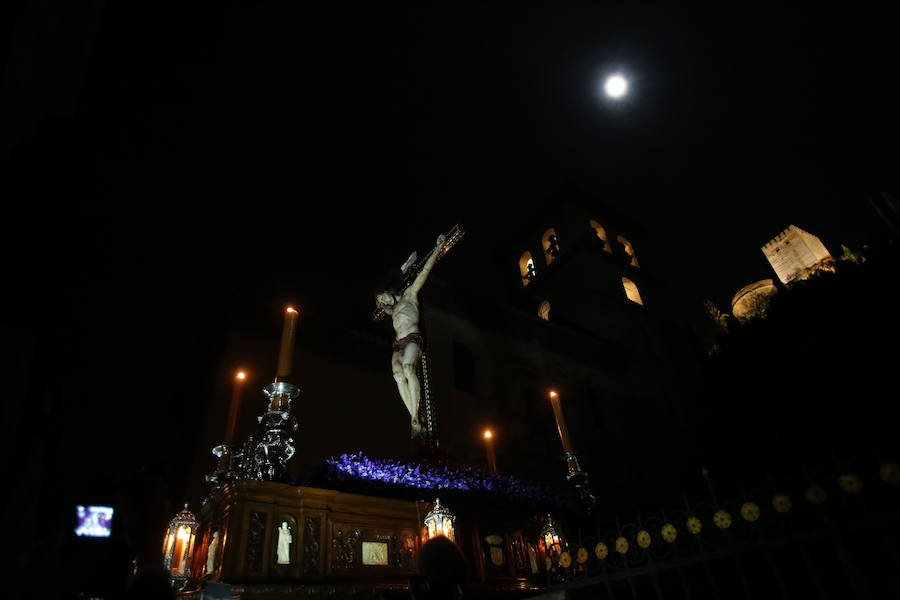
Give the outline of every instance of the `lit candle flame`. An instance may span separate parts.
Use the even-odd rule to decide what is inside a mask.
[[[558,394],[554,391],[550,391],[549,395],[550,395],[551,398],[554,398],[558,396]]]
[[[489,439],[492,437],[492,433],[490,430],[486,430],[484,433],[484,437],[485,439]]]
[[[291,313],[298,313],[298,311],[292,307],[288,306],[290,307],[287,307],[286,312]]]
[[[242,371],[239,371],[236,375],[236,379],[240,380],[244,380],[246,378],[246,374]]]

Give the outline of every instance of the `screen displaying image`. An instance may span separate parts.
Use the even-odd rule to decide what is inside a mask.
[[[76,536],[89,537],[109,537],[111,534],[111,528],[113,512],[113,507],[97,506],[88,506],[76,505],[76,512],[78,521],[75,530]]]

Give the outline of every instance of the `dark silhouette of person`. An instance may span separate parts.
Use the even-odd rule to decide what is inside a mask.
[[[168,497],[165,481],[157,474],[147,472],[142,470],[131,477],[120,491],[119,501],[122,508],[122,516],[125,538],[135,557],[136,571],[129,581],[125,597],[129,600],[173,600],[175,595],[171,587],[169,574],[163,566],[162,541],[172,510]]]
[[[465,597],[468,590],[468,564],[461,550],[454,542],[443,536],[439,536],[431,539],[422,546],[419,561],[419,569],[420,575],[411,581],[410,594],[414,600],[456,600]]]

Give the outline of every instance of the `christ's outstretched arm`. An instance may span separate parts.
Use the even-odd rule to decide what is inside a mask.
[[[437,237],[436,245],[409,288],[415,294],[420,290],[439,256],[446,242],[446,237],[442,234]]]

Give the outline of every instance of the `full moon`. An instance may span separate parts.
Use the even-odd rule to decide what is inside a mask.
[[[624,76],[620,74],[613,74],[606,78],[604,85],[604,91],[606,95],[612,98],[620,98],[626,94],[628,86],[628,83]]]

